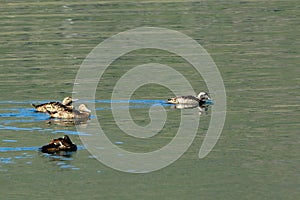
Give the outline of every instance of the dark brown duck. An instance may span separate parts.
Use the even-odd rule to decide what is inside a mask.
[[[41,152],[46,153],[52,154],[57,153],[61,151],[69,152],[73,152],[77,150],[77,146],[73,143],[69,137],[69,136],[66,135],[61,138],[54,139],[50,141],[47,145],[45,145],[40,148]]]

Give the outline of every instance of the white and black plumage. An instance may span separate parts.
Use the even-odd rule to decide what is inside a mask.
[[[210,100],[208,93],[204,92],[200,92],[197,97],[191,95],[185,96],[180,96],[171,98],[167,100],[168,103],[173,104],[187,104],[197,106],[201,106],[205,104],[207,100]]]

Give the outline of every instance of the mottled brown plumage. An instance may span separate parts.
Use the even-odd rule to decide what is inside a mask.
[[[54,112],[59,110],[63,110],[65,106],[66,107],[72,109],[73,109],[73,107],[72,103],[77,100],[70,97],[65,97],[62,102],[50,102],[42,104],[37,105],[33,104],[31,104],[36,110],[38,112],[49,112],[47,111]]]
[[[86,119],[90,118],[91,112],[86,106],[85,104],[81,104],[78,109],[78,110],[67,108],[69,107],[63,106],[59,107],[62,108],[53,112],[49,111],[48,110],[48,114],[53,118],[68,119]]]

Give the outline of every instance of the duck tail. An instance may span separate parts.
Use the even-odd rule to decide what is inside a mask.
[[[47,112],[50,116],[50,118],[61,118],[59,116],[61,115],[59,113],[61,112],[55,111],[53,111],[47,110]]]
[[[33,104],[31,104],[32,107],[37,108],[37,105]]]
[[[47,112],[50,116],[58,112],[54,111],[49,111],[48,109],[46,110]]]

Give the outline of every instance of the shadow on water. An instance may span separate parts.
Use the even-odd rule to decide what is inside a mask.
[[[42,155],[46,158],[50,160],[49,161],[61,169],[79,170],[80,168],[77,167],[71,164],[74,159],[73,156],[75,153],[70,154],[70,153],[68,154],[59,155],[57,154],[54,155],[50,154],[44,154]]]

